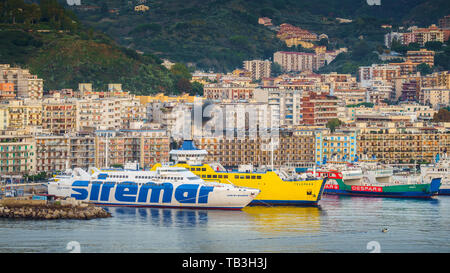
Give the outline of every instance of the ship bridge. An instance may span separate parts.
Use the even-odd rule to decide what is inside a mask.
[[[171,150],[169,153],[171,157],[171,159],[177,163],[185,163],[191,165],[201,165],[206,155],[208,154],[206,150],[202,150],[195,147],[193,140],[185,140],[183,143],[181,148],[176,150]]]

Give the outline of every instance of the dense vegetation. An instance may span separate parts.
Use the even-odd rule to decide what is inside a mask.
[[[26,3],[22,0],[7,0],[0,3],[0,58],[3,62],[29,69],[32,73],[37,75],[45,81],[44,90],[67,88],[77,89],[78,83],[91,81],[96,89],[105,90],[108,83],[122,83],[124,89],[137,94],[148,94],[162,91],[175,94],[185,91],[192,93],[202,93],[202,86],[192,86],[189,81],[191,76],[189,72],[181,75],[174,73],[161,65],[161,60],[151,54],[139,54],[134,50],[128,49],[118,45],[106,35],[83,26],[72,12],[66,10],[55,0],[43,0],[38,3]],[[176,69],[183,67],[187,70],[184,65],[179,64]]]
[[[323,72],[330,70],[354,73],[357,66],[369,64],[373,61],[378,61],[378,56],[372,52],[383,46],[383,36],[388,30],[381,28],[381,24],[390,24],[394,27],[415,24],[422,26],[427,26],[450,13],[450,3],[445,0],[408,0],[382,1],[380,6],[369,6],[365,0],[329,0],[325,1],[305,0],[195,0],[188,1],[172,0],[147,0],[145,4],[151,9],[145,12],[135,12],[134,7],[139,1],[101,0],[83,0],[83,5],[92,5],[100,7],[92,11],[83,11],[73,8],[80,20],[92,27],[108,34],[121,44],[177,62],[190,63],[198,68],[207,70],[228,71],[241,66],[244,59],[271,59],[275,51],[288,49],[276,36],[276,31],[258,24],[258,18],[264,16],[270,17],[275,25],[289,23],[319,34],[324,33],[329,36],[329,48],[345,47],[359,52],[344,54]],[[340,24],[335,17],[353,19],[351,23]]]

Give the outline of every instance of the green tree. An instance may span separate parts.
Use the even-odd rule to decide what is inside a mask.
[[[426,63],[422,63],[417,66],[417,71],[421,73],[421,75],[427,75],[432,73],[433,71],[431,67],[427,64]]]
[[[335,132],[336,128],[340,126],[343,122],[340,120],[336,118],[332,118],[334,119],[331,119],[327,122],[326,127],[329,128],[332,133]]]
[[[430,42],[426,42],[424,46],[426,49],[434,51],[438,51],[441,50],[443,43],[438,41],[428,41]]]
[[[194,95],[203,96],[204,88],[203,84],[202,84],[198,82],[193,82],[192,85],[190,95]]]

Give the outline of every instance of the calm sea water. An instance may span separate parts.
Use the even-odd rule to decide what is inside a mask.
[[[240,211],[221,211],[139,208],[106,208],[113,214],[112,218],[85,221],[67,220],[40,221],[28,220],[0,219],[0,252],[26,252],[65,253],[70,251],[72,244],[80,247],[74,250],[91,253],[102,252],[127,252],[170,253],[174,252],[191,253],[195,252],[208,253],[268,253],[292,252],[309,253],[324,252],[328,253],[345,252],[367,253],[372,251],[409,253],[414,252],[450,252],[450,197],[441,196],[433,200],[410,200],[384,198],[344,197],[325,195],[321,201],[319,207],[247,207]],[[382,228],[387,228],[387,232],[382,232]]]

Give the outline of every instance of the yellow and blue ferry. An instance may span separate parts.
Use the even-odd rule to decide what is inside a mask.
[[[169,151],[175,167],[183,167],[189,170],[207,182],[216,182],[230,184],[237,186],[259,189],[260,193],[249,205],[317,205],[322,196],[327,178],[302,177],[299,175],[287,175],[286,172],[268,169],[263,171],[243,170],[227,170],[219,163],[204,164],[203,159],[207,155],[207,151],[195,148],[192,140],[185,140],[180,149]],[[152,170],[161,166],[161,164],[157,164],[153,166]]]

